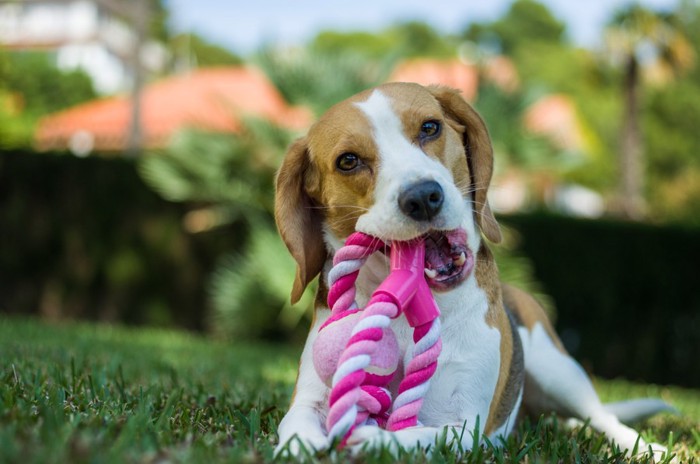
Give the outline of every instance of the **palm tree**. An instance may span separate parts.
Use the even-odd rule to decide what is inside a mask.
[[[616,14],[608,27],[606,40],[609,53],[612,59],[623,66],[623,111],[620,138],[619,174],[618,195],[614,209],[622,217],[635,220],[643,219],[645,212],[645,204],[643,192],[644,170],[642,137],[639,126],[639,112],[640,89],[643,74],[653,74],[658,79],[667,80],[689,68],[695,59],[692,46],[684,34],[676,15],[653,12],[638,5],[633,5]]]

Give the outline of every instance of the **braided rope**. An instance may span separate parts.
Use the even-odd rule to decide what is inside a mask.
[[[436,318],[430,323],[424,324],[415,328],[413,337],[415,345],[413,355],[405,370],[405,375],[399,386],[398,394],[393,406],[393,411],[387,423],[387,429],[394,431],[417,425],[417,417],[428,389],[430,380],[437,369],[437,360],[442,348],[442,342],[439,335],[441,327],[440,319]]]
[[[400,309],[387,295],[372,295],[353,330],[345,349],[341,355],[332,381],[329,402],[329,411],[326,424],[330,439],[342,439],[341,446],[357,425],[375,425],[384,426],[393,431],[416,425],[418,415],[429,386],[429,382],[437,367],[437,359],[441,350],[439,318],[415,327],[413,337],[415,345],[412,358],[405,369],[405,375],[399,386],[399,391],[391,414],[387,419],[386,414],[391,404],[391,398],[386,386],[389,379],[374,381],[375,385],[368,384],[366,372],[385,330],[390,330],[391,319],[400,316]],[[344,246],[335,254],[334,265],[329,274],[329,284],[328,303],[332,313],[331,318],[322,326],[321,330],[336,316],[357,308],[355,283],[361,268],[369,256],[386,245],[372,236],[356,232],[348,237]]]

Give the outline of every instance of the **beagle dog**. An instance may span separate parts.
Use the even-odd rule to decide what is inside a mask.
[[[534,415],[551,412],[586,421],[624,450],[637,449],[665,453],[663,445],[645,443],[636,431],[621,423],[650,415],[667,407],[659,400],[637,400],[609,405],[602,404],[581,366],[567,353],[540,305],[526,293],[499,281],[498,269],[485,239],[498,244],[502,234],[486,199],[493,168],[492,145],[483,120],[458,92],[449,88],[405,83],[389,83],[361,93],[332,107],[311,127],[307,135],[290,145],[276,180],[275,217],[280,234],[298,266],[291,299],[295,303],[310,282],[320,273],[314,320],[302,355],[292,405],[280,424],[278,453],[299,454],[303,448],[320,451],[330,446],[325,427],[329,389],[313,369],[312,346],[319,329],[330,314],[326,301],[328,289],[327,278],[333,254],[356,229],[385,241],[425,238],[425,274],[441,312],[443,349],[420,413],[418,426],[391,432],[370,425],[356,428],[346,443],[354,447],[428,448],[447,432],[463,450],[477,446],[483,433],[494,444],[511,432],[521,410]],[[368,259],[357,279],[357,302],[361,308],[388,273],[387,257],[377,252]],[[404,364],[411,359],[412,331],[402,316],[392,321]]]

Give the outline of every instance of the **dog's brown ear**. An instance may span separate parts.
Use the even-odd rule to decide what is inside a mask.
[[[292,256],[297,261],[297,272],[291,295],[291,303],[296,303],[300,298],[308,284],[320,273],[327,256],[322,234],[321,211],[315,207],[314,202],[307,192],[305,186],[310,167],[307,142],[305,137],[294,142],[288,150],[276,178],[275,215],[276,223],[281,236]]]
[[[495,243],[500,242],[502,238],[500,229],[488,203],[487,194],[493,171],[493,149],[486,125],[478,114],[464,99],[457,90],[440,86],[432,86],[428,88],[441,105],[447,117],[463,127],[463,138],[471,179],[471,186],[474,191],[475,219],[483,234],[491,241]]]

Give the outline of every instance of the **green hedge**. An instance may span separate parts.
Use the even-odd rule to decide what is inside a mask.
[[[191,236],[183,231],[182,220],[187,206],[164,201],[144,185],[137,173],[134,161],[125,159],[90,158],[80,159],[69,155],[22,152],[0,152],[0,294],[0,312],[41,315],[53,319],[75,318],[139,324],[173,325],[198,330],[204,329],[207,307],[204,281],[222,252],[234,249],[235,243],[229,229]]]
[[[585,220],[539,214],[501,217],[501,223],[514,228],[520,235],[520,251],[532,259],[536,276],[555,303],[557,311],[557,329],[568,349],[593,373],[605,377],[625,376],[629,379],[700,387],[700,271],[700,230],[681,226],[659,226],[622,222]]]

